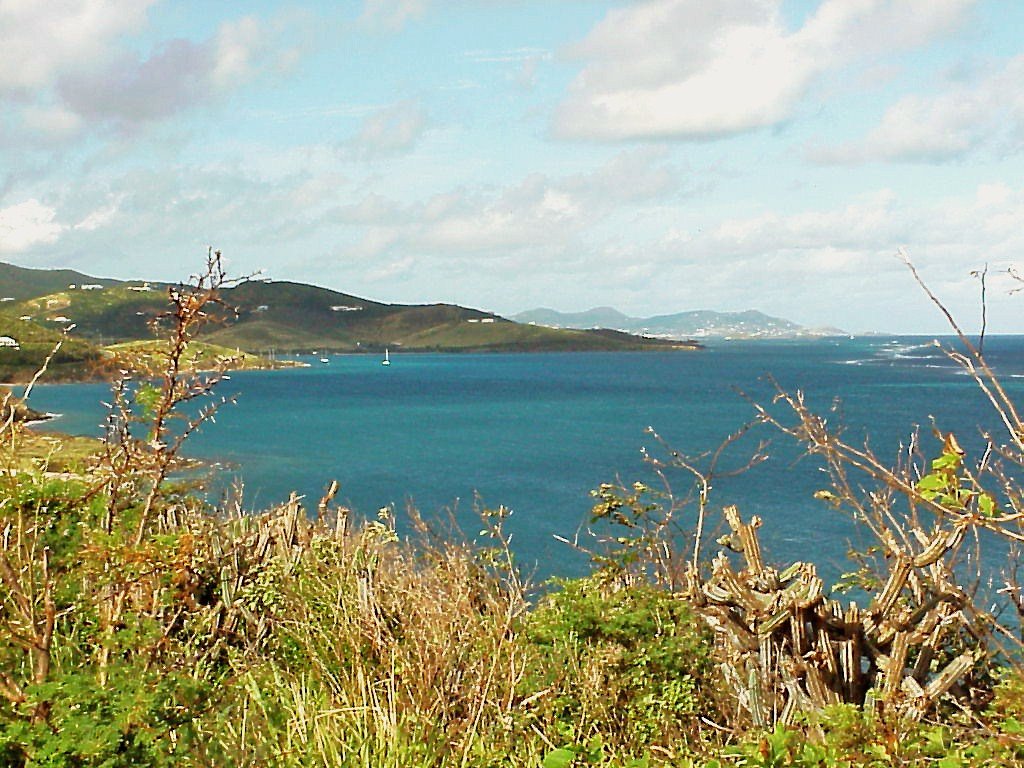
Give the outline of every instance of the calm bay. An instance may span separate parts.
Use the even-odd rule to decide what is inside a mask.
[[[667,454],[644,430],[651,425],[673,449],[690,456],[713,449],[755,415],[748,398],[769,405],[773,392],[767,374],[788,390],[803,390],[809,403],[859,445],[867,438],[880,457],[893,460],[915,424],[928,432],[932,415],[943,430],[955,430],[966,446],[978,446],[978,427],[998,428],[994,415],[972,382],[924,337],[867,337],[784,341],[711,341],[706,351],[693,353],[393,354],[389,368],[372,356],[309,357],[310,367],[270,372],[236,372],[217,392],[238,397],[188,444],[188,454],[222,466],[217,483],[236,477],[244,484],[246,507],[259,510],[298,492],[312,509],[332,478],[342,485],[337,499],[365,516],[388,504],[400,511],[412,503],[427,516],[452,512],[470,537],[478,530],[473,504],[504,505],[514,510],[508,525],[520,563],[540,576],[577,574],[586,566],[584,557],[553,537],[572,537],[592,506],[589,491],[607,480],[657,482],[641,455],[642,447],[658,458]],[[761,515],[770,556],[781,561],[813,558],[827,576],[840,572],[848,543],[859,539],[848,518],[812,496],[828,484],[815,459],[779,432],[762,425],[730,450],[721,469],[741,467],[760,439],[771,440],[770,460],[745,473],[713,481],[712,509],[736,503],[745,516]],[[109,387],[100,384],[40,385],[30,400],[34,408],[62,414],[44,428],[80,434],[99,434]],[[1012,395],[1024,392],[1024,336],[986,338],[986,352]],[[691,481],[684,472],[668,475],[676,492],[684,492]]]

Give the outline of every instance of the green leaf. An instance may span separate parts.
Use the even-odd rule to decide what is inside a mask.
[[[1015,717],[1007,717],[1001,725],[1001,730],[1005,733],[1015,735],[1024,733],[1024,726]]]
[[[996,515],[998,511],[997,506],[993,498],[988,493],[984,493],[978,496],[978,508],[982,515],[989,517],[992,517]]]
[[[144,418],[150,418],[154,415],[162,394],[160,389],[153,385],[148,383],[143,383],[139,387],[135,394],[135,399],[143,411]]]
[[[933,470],[939,470],[959,467],[962,461],[962,456],[956,453],[945,453],[933,460],[931,464]]]
[[[963,510],[965,505],[963,500],[959,494],[940,494],[939,503],[944,507],[955,510]]]
[[[542,764],[542,768],[569,768],[571,765],[575,756],[574,752],[566,748],[559,748],[547,754],[544,758]]]
[[[922,492],[933,491],[931,492],[944,490],[948,484],[947,479],[941,475],[935,473],[931,473],[922,477],[918,482],[916,486],[917,490]]]
[[[585,752],[588,762],[595,763],[601,760],[604,755],[604,744],[600,735],[594,737],[587,743]]]

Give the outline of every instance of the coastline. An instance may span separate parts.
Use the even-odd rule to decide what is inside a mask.
[[[21,423],[25,426],[29,427],[40,424],[48,423],[62,418],[64,414],[51,412],[44,412],[41,417],[23,421]]]

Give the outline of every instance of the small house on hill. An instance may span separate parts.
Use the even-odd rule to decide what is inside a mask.
[[[20,349],[20,346],[17,340],[12,337],[8,336],[0,336],[0,348],[6,347],[7,348]]]

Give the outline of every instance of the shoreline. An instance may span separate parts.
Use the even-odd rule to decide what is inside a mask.
[[[21,422],[24,426],[30,427],[36,425],[49,423],[55,421],[64,416],[62,413],[44,412],[41,417]]]

